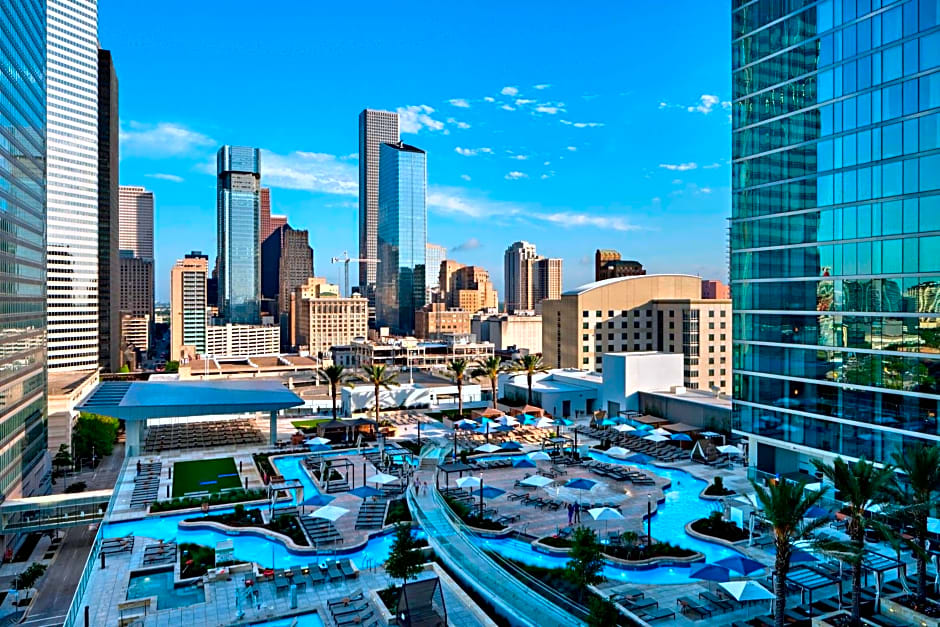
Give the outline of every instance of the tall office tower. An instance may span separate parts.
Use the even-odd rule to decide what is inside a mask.
[[[110,51],[98,50],[98,295],[98,324],[99,364],[104,372],[116,372],[120,367],[120,305],[117,293],[120,282],[119,245],[119,131],[118,82]]]
[[[296,288],[306,283],[308,279],[314,276],[314,253],[308,242],[308,231],[293,229],[288,224],[275,230],[262,245],[262,296],[266,302],[270,300],[274,305],[274,312],[281,327],[283,346],[287,349],[290,344],[290,335],[291,323],[289,317],[290,312],[291,296]]]
[[[272,233],[274,229],[271,225],[271,215],[270,188],[262,187],[259,193],[260,204],[259,231],[259,245],[263,243],[266,238]]]
[[[122,320],[126,320],[128,316],[136,318],[134,322],[135,328],[140,328],[142,324],[141,320],[146,316],[148,329],[154,318],[154,263],[153,259],[134,256],[128,250],[120,250],[120,300],[119,307]],[[150,336],[149,332],[145,335],[138,332],[134,344],[137,349],[145,352],[150,349]]]
[[[447,250],[445,247],[431,243],[426,243],[426,302],[431,302],[433,292],[440,289],[439,283],[440,269],[441,264],[446,258]]]
[[[399,142],[395,144],[384,143],[380,146],[378,205],[378,240],[379,276],[376,286],[376,325],[389,327],[397,334],[411,334],[414,329],[415,312],[425,304],[426,237],[427,229],[427,187],[426,154],[422,149]]]
[[[462,309],[470,315],[482,309],[494,309],[498,307],[498,295],[489,277],[488,271],[478,266],[467,266],[452,260],[447,260],[440,265],[439,280],[439,302],[444,302],[449,309]]]
[[[272,214],[270,216],[270,230],[271,232],[288,224],[288,218],[286,215]]]
[[[46,88],[47,122],[46,164],[47,328],[48,365],[50,370],[88,370],[97,368],[99,352],[98,339],[98,82],[97,0],[48,0],[46,6]]]
[[[170,360],[189,360],[206,353],[207,293],[208,257],[195,251],[176,263],[171,271],[170,316]]]
[[[529,275],[530,266],[529,261],[538,258],[535,245],[524,241],[519,241],[510,245],[504,253],[504,271],[505,309],[510,313],[520,310],[532,309],[532,302],[531,279]]]
[[[217,152],[217,226],[219,305],[221,318],[227,322],[242,324],[257,324],[260,320],[260,299],[261,291],[259,234],[260,204],[260,151],[256,148],[225,145]]]
[[[145,259],[154,259],[154,193],[142,187],[134,186],[120,186],[120,250],[130,252],[133,256]]]
[[[836,455],[886,462],[892,453],[921,443],[936,443],[940,434],[940,367],[937,325],[940,315],[936,300],[910,297],[935,284],[940,273],[940,38],[940,17],[934,0],[805,3],[762,0],[732,3],[733,92],[731,277],[734,317],[733,429],[750,437],[749,461],[757,470],[779,475],[813,469],[808,460]]]
[[[395,144],[400,141],[398,114],[393,112],[365,109],[359,116],[359,259],[377,259],[378,221],[379,209],[380,145],[384,143]],[[373,262],[359,264],[359,280],[360,292],[368,297],[370,306],[375,307],[375,296],[374,291],[377,278],[377,264]]]
[[[632,276],[645,275],[646,271],[642,265],[638,261],[630,260],[622,260],[619,252],[611,249],[597,249],[595,252],[595,281],[624,276]]]
[[[533,308],[540,311],[542,300],[560,298],[562,281],[562,259],[556,258],[540,258],[531,262],[531,270],[530,275],[532,280]]]
[[[8,440],[7,453],[0,458],[0,491],[6,498],[37,493],[46,464],[42,463],[46,446],[46,378],[43,340],[46,326],[44,273],[46,252],[43,241],[46,193],[44,173],[46,125],[45,0],[4,0],[0,5],[0,21],[5,33],[0,39],[0,68],[15,69],[4,75],[5,104],[0,109],[0,185],[8,192],[0,202],[3,226],[0,230],[0,248],[5,254],[7,270],[0,284],[0,299],[10,311],[4,314],[4,331],[0,336],[0,352],[4,355],[5,365],[0,371],[0,427]],[[16,222],[9,222],[7,217],[16,217]]]

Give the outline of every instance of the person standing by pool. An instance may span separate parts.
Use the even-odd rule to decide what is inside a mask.
[[[568,525],[571,526],[573,521],[573,517],[574,511],[573,505],[570,503],[568,503],[567,506],[568,521]]]

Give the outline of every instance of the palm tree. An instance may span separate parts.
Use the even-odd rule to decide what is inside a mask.
[[[835,555],[852,566],[852,625],[860,625],[861,567],[864,551],[866,529],[871,527],[869,520],[866,516],[866,510],[876,503],[882,502],[887,495],[887,490],[894,480],[894,468],[890,466],[878,467],[862,458],[855,463],[847,462],[840,457],[835,459],[831,466],[819,460],[813,460],[813,464],[833,485],[844,507],[848,509],[847,532],[850,538],[849,542],[819,542],[820,548]]]
[[[362,380],[372,385],[374,389],[375,411],[375,417],[376,427],[378,427],[380,411],[380,401],[379,396],[381,388],[389,389],[393,386],[399,385],[397,378],[397,373],[390,371],[387,366],[378,364],[361,366],[365,374],[361,375]]]
[[[339,386],[345,383],[345,366],[334,364],[320,370],[320,373],[328,380],[330,387],[330,393],[332,401],[332,416],[335,421],[337,418],[337,402],[339,391]]]
[[[464,359],[455,359],[450,362],[447,367],[448,372],[451,378],[456,384],[458,392],[458,419],[463,418],[463,408],[462,393],[463,383],[470,365],[468,361]]]
[[[528,390],[527,403],[532,405],[532,395],[533,375],[537,373],[546,372],[547,370],[543,363],[540,355],[530,353],[520,357],[515,361],[514,368],[516,371],[525,373],[527,378],[527,386]]]
[[[906,517],[914,529],[914,538],[905,542],[911,549],[917,563],[917,584],[916,595],[918,603],[924,603],[926,599],[926,571],[928,556],[926,542],[928,518],[939,501],[937,494],[940,490],[940,446],[921,445],[904,449],[903,453],[895,452],[892,457],[896,466],[906,477],[891,487],[891,495],[898,505],[897,511]]]
[[[817,503],[828,490],[828,485],[816,492],[804,492],[805,482],[795,483],[784,480],[777,480],[766,487],[752,481],[759,502],[763,510],[763,514],[772,528],[776,553],[774,569],[774,592],[776,599],[774,606],[774,627],[783,627],[786,609],[786,580],[789,572],[791,555],[796,541],[806,539],[814,530],[829,522],[824,517],[807,524],[803,522],[807,511]]]
[[[497,382],[499,374],[505,371],[505,369],[500,358],[496,356],[492,356],[479,360],[475,365],[475,369],[471,372],[471,376],[475,378],[480,377],[486,377],[490,382],[492,394],[492,405],[495,410],[497,407],[497,401],[498,387]]]

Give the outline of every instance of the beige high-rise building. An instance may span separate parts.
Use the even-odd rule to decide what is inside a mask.
[[[312,354],[329,354],[331,347],[350,344],[354,338],[368,336],[368,300],[358,294],[347,297],[342,297],[338,286],[327,282],[323,277],[311,277],[305,283],[294,290],[291,297],[291,319],[293,323],[291,338],[291,344],[296,347],[305,347]]]
[[[502,313],[480,313],[473,316],[471,320],[471,331],[479,342],[493,342],[496,351],[508,350],[512,347],[532,353],[542,353],[542,317],[532,312],[519,312],[514,315]]]
[[[119,248],[123,251],[131,251],[133,256],[148,259],[154,259],[154,194],[143,187],[135,186],[119,186]]]
[[[194,252],[179,260],[171,270],[170,321],[170,359],[181,361],[189,360],[206,353],[208,257]]]
[[[124,250],[120,256],[119,265],[120,271],[119,308],[122,319],[122,329],[126,326],[125,317],[130,315],[134,320],[134,346],[145,353],[150,350],[149,332],[142,332],[143,325],[142,320],[152,321],[154,316],[154,262],[152,258],[146,258],[135,256],[130,256],[130,251]],[[122,331],[122,337],[128,341],[130,336]]]
[[[587,284],[563,293],[560,299],[543,301],[542,306],[542,346],[544,363],[551,368],[576,368],[601,371],[603,353],[630,351],[653,351],[684,354],[684,384],[691,389],[716,390],[728,394],[731,389],[731,301],[726,299],[701,299],[701,278],[689,275],[641,275],[614,278]]]
[[[488,271],[478,266],[467,266],[452,260],[445,260],[441,265],[439,276],[439,287],[440,299],[448,308],[459,309],[471,314],[483,309],[494,308],[498,307],[498,295],[489,277]]]
[[[561,293],[562,275],[562,260],[557,258],[546,258],[538,255],[534,244],[524,241],[519,241],[510,245],[504,253],[505,308],[508,313],[519,311],[538,311],[542,300],[559,297]]]
[[[415,336],[420,339],[431,339],[444,334],[456,334],[465,335],[471,333],[471,320],[472,314],[468,311],[457,308],[448,308],[445,303],[437,302],[427,304],[415,314]]]

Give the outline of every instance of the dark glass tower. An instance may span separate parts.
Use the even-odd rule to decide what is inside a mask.
[[[376,326],[388,326],[395,334],[413,334],[415,312],[425,304],[425,279],[427,228],[427,192],[426,153],[420,149],[400,142],[380,145],[378,205],[378,280],[376,290]]]
[[[98,280],[99,364],[104,372],[116,372],[120,367],[120,304],[118,295],[120,283],[119,240],[119,127],[118,82],[111,54],[108,50],[98,50]]]
[[[261,290],[259,237],[260,221],[260,151],[256,148],[225,145],[219,150],[217,156],[217,222],[218,244],[218,286],[220,315],[227,322],[242,324],[260,324],[260,300]]]
[[[809,458],[830,455],[888,460],[893,452],[916,443],[937,442],[940,401],[940,71],[940,30],[936,0],[733,0],[733,171],[731,273],[734,310],[734,429],[751,436],[750,463],[762,472],[783,473],[810,469]]]
[[[38,491],[47,439],[46,410],[45,296],[46,274],[45,233],[46,66],[45,43],[45,2],[41,0],[4,0],[0,5],[0,24],[4,33],[0,38],[0,90],[3,94],[0,110],[0,255],[4,276],[0,283],[0,353],[3,365],[0,369],[0,430],[4,438],[4,448],[0,460],[0,493],[4,496],[29,495]]]

